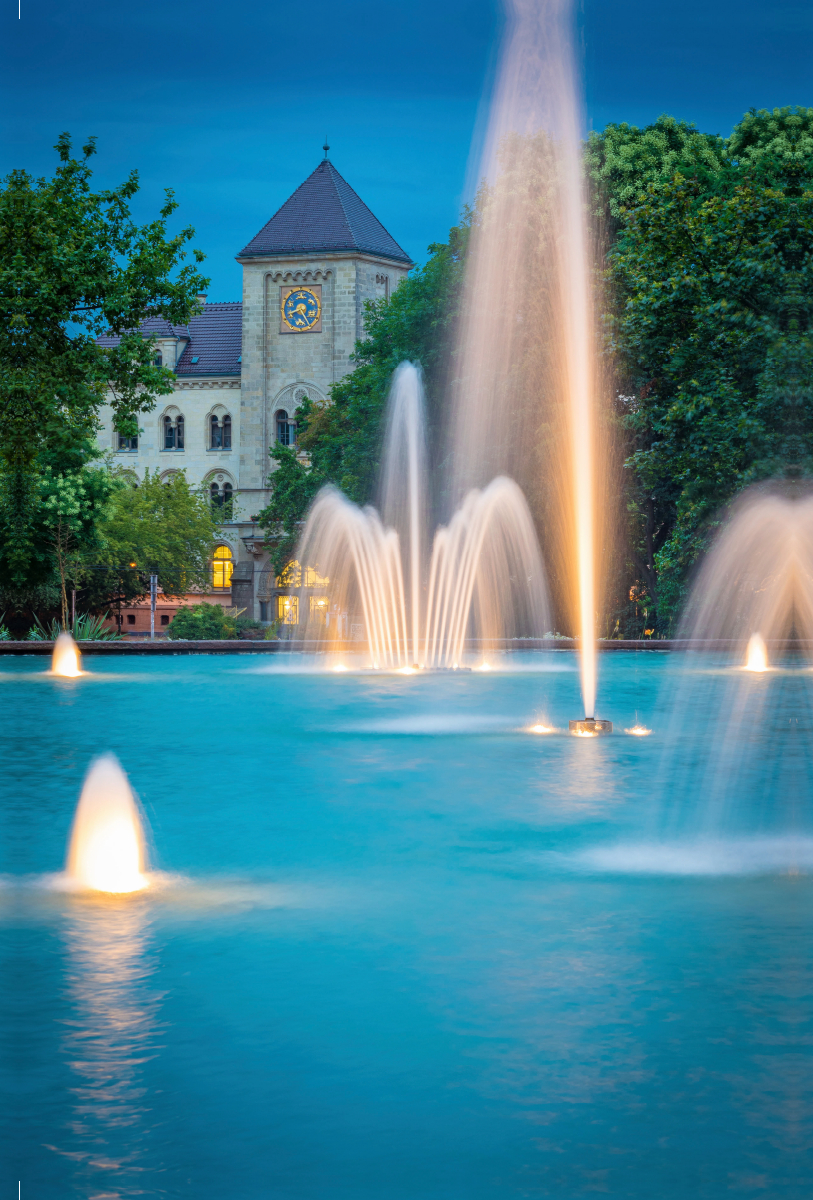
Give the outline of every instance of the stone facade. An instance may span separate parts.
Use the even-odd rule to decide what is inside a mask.
[[[161,398],[154,411],[144,414],[137,446],[122,445],[113,428],[111,407],[102,409],[100,443],[117,464],[142,477],[146,469],[165,475],[183,469],[190,483],[230,487],[233,498],[233,518],[222,526],[222,541],[231,551],[234,566],[229,589],[214,589],[206,599],[243,608],[253,618],[271,621],[268,558],[260,530],[253,519],[269,500],[270,446],[295,428],[295,414],[306,397],[327,400],[331,386],[354,368],[351,358],[356,341],[363,337],[364,302],[389,297],[413,265],[390,238],[400,258],[350,246],[333,250],[257,249],[253,242],[236,258],[243,266],[242,312],[235,317],[237,305],[204,304],[202,315],[179,329],[158,321],[144,331],[153,336],[163,364],[176,370],[175,394]],[[281,298],[292,286],[312,288],[321,300],[320,320],[316,328],[287,332],[281,319]],[[231,447],[212,445],[212,418],[230,418]],[[175,431],[182,418],[183,445],[167,446],[167,420]],[[321,208],[315,217],[314,242],[324,242]],[[324,175],[326,164],[345,189],[349,188],[326,160],[310,179]],[[298,200],[309,179],[265,229]],[[234,339],[241,330],[241,347]]]
[[[241,413],[243,433],[241,448],[241,492],[258,494],[257,503],[260,508],[267,502],[268,448],[276,438],[275,415],[281,410],[293,417],[306,394],[319,399],[327,398],[330,386],[354,368],[350,359],[357,341],[363,336],[364,301],[388,295],[407,274],[408,268],[381,260],[347,253],[333,256],[302,256],[295,259],[242,259],[243,267],[243,356],[241,386]],[[322,318],[320,332],[283,333],[280,329],[280,289],[294,283],[321,286]]]

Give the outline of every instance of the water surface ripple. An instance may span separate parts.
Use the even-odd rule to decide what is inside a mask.
[[[256,671],[266,663],[199,656],[130,664],[87,656],[83,680],[42,680],[37,659],[5,659],[0,684],[4,773],[0,824],[3,1146],[7,1177],[37,1200],[239,1196],[244,1200],[491,1200],[546,1196],[575,1200],[601,1194],[642,1199],[758,1195],[802,1200],[813,1187],[810,765],[810,672],[779,671],[743,681],[723,664],[644,653],[602,656],[598,713],[622,730],[640,722],[653,734],[586,740],[527,732],[536,721],[562,730],[581,709],[577,671],[520,669],[427,678]],[[105,750],[117,755],[147,816],[160,887],[109,901],[47,885],[60,872],[76,800],[90,759]]]

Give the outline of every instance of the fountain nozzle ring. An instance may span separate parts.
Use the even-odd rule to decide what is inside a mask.
[[[612,733],[613,727],[612,722],[605,720],[598,720],[593,717],[569,721],[569,729],[570,733],[578,736],[598,736]]]

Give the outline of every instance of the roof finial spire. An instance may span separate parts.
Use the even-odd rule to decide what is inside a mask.
[[[328,152],[330,147],[327,141],[327,135],[323,146],[324,154],[324,160],[328,160]]]

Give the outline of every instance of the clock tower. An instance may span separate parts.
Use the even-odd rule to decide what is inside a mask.
[[[304,398],[327,399],[330,386],[353,369],[351,358],[357,341],[363,337],[364,302],[390,296],[412,266],[411,260],[326,157],[236,258],[243,266],[240,492],[251,512],[257,512],[268,500],[267,478],[273,466],[268,450],[275,441],[293,445],[296,413]]]

